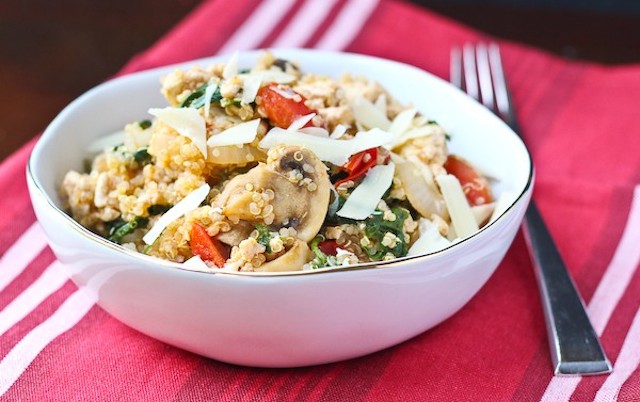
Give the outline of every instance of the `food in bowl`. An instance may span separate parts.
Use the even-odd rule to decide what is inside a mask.
[[[239,69],[236,54],[227,63],[177,70],[163,77],[161,90],[169,107],[148,109],[154,120],[145,119],[126,125],[123,131],[97,141],[89,148],[99,153],[91,157],[85,174],[72,170],[65,175],[60,191],[70,215],[84,227],[129,249],[203,270],[248,271],[291,271],[343,266],[435,252],[475,233],[499,212],[487,178],[463,158],[447,151],[448,134],[438,123],[396,99],[376,82],[352,74],[337,79],[305,72],[303,67],[265,52],[251,69]]]
[[[27,181],[35,214],[60,265],[78,287],[88,290],[102,309],[123,323],[147,335],[186,350],[229,363],[265,367],[295,367],[333,362],[372,353],[404,341],[441,323],[465,305],[491,277],[517,233],[533,189],[532,160],[521,140],[497,116],[446,82],[418,68],[389,60],[350,53],[300,49],[278,49],[273,52],[280,58],[299,61],[301,66],[318,74],[339,78],[344,72],[356,72],[383,85],[396,98],[414,105],[450,132],[446,149],[463,156],[490,178],[498,217],[475,233],[443,251],[345,267],[279,272],[229,272],[216,268],[201,269],[131,251],[85,229],[66,212],[59,188],[68,170],[81,171],[86,150],[99,137],[120,129],[125,123],[144,119],[150,106],[164,105],[166,101],[158,89],[159,80],[179,68],[186,70],[196,64],[204,66],[227,61],[230,56],[219,56],[127,75],[98,85],[67,106],[50,124],[36,144],[28,162]],[[240,53],[240,66],[254,66],[262,52],[250,51]]]

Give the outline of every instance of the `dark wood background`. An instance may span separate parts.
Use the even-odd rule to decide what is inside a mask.
[[[112,0],[108,1],[88,0],[4,0],[0,2],[0,121],[0,161],[42,130],[63,107],[80,94],[113,74],[136,53],[151,45],[181,19],[197,6],[198,0],[138,0],[134,1]],[[588,60],[609,64],[640,62],[640,13],[582,11],[573,7],[563,8],[535,8],[528,6],[477,4],[464,4],[439,0],[413,0],[418,4],[501,38],[508,38],[542,48],[567,58]]]

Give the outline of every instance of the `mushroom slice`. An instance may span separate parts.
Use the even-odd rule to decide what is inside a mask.
[[[301,270],[303,265],[312,259],[312,253],[305,241],[296,240],[293,246],[284,254],[279,257],[256,268],[255,271],[260,272],[276,272]]]
[[[408,160],[401,160],[401,158],[396,158],[396,175],[400,180],[404,189],[408,200],[413,207],[423,216],[429,218],[434,214],[438,215],[445,220],[448,220],[449,214],[443,198],[434,182],[430,172],[426,166],[420,166],[416,163]]]
[[[235,246],[239,245],[241,241],[248,238],[254,229],[253,225],[245,221],[241,221],[237,224],[232,226],[232,227],[229,231],[221,233],[217,235],[217,239],[223,243],[231,246]]]
[[[330,195],[330,182],[325,166],[312,151],[298,146],[281,145],[273,148],[269,151],[266,164],[261,163],[246,173],[235,177],[226,185],[217,201],[223,212],[231,221],[244,220],[253,223],[261,223],[275,228],[290,227],[295,229],[297,238],[304,241],[311,241],[319,231],[327,213]]]

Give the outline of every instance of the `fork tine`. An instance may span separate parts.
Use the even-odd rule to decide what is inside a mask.
[[[495,97],[498,110],[503,116],[508,116],[510,113],[510,103],[506,83],[506,81],[503,69],[499,47],[496,43],[490,43],[488,50],[489,61],[492,77],[493,75]]]
[[[494,109],[494,94],[492,80],[489,63],[489,59],[486,44],[481,43],[476,46],[476,60],[478,77],[481,99],[483,104],[488,108],[492,110]]]
[[[477,79],[476,64],[474,46],[468,43],[463,46],[463,65],[465,85],[465,89],[468,95],[472,97],[477,100],[479,100],[478,82]]]
[[[460,48],[456,47],[452,47],[451,51],[450,60],[450,82],[458,88],[462,89],[462,57]]]

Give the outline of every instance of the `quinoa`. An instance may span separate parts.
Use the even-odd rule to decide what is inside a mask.
[[[449,157],[446,131],[420,113],[415,113],[406,131],[414,134],[396,138],[391,146],[377,146],[367,150],[347,154],[343,162],[337,163],[322,159],[312,146],[287,143],[263,146],[263,141],[285,129],[301,137],[319,136],[324,142],[338,125],[345,133],[331,147],[343,149],[342,141],[348,141],[380,128],[371,126],[374,120],[391,122],[410,106],[404,105],[378,83],[356,74],[347,74],[336,78],[304,72],[295,62],[280,59],[266,51],[251,69],[234,71],[224,63],[175,71],[162,78],[160,90],[174,115],[184,119],[189,110],[190,122],[179,124],[158,114],[155,119],[126,123],[121,141],[90,157],[88,171],[70,170],[59,186],[68,213],[79,223],[96,233],[129,249],[179,263],[198,255],[210,267],[217,266],[229,271],[284,270],[310,269],[392,259],[405,256],[420,234],[420,220],[429,220],[444,238],[450,235],[451,218],[433,177],[450,173],[444,167]],[[342,215],[338,210],[354,195],[373,167],[394,166],[393,179],[373,210],[364,220]],[[196,190],[203,188],[206,193],[201,203],[166,225],[157,238],[143,239],[149,230],[160,222],[162,216]],[[202,145],[207,141],[245,123],[257,121],[256,130],[249,139],[225,145]],[[474,203],[481,204],[493,201],[486,180],[479,174],[475,181],[462,184],[470,192],[486,191]],[[380,113],[373,121],[353,107],[356,102],[365,102],[370,113]],[[260,77],[256,96],[251,98],[248,77]],[[305,127],[293,129],[288,126],[302,116],[307,116]],[[204,228],[204,235],[194,229],[198,227]]]

